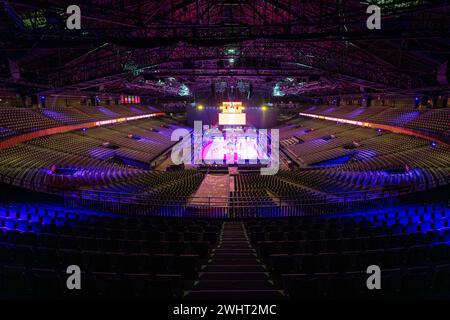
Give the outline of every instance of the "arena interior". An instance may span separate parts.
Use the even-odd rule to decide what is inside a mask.
[[[305,300],[441,300],[450,298],[450,219],[449,196],[450,168],[450,7],[448,1],[346,0],[122,0],[58,1],[0,1],[0,300],[99,300],[112,299],[181,301],[187,305],[202,301],[270,301],[274,304]]]

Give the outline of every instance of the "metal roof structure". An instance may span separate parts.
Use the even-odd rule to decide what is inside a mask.
[[[99,92],[118,93],[126,91],[155,96],[177,94],[187,87],[190,93],[199,94],[209,92],[216,81],[236,81],[251,83],[253,91],[272,96],[274,88],[283,88],[284,94],[310,97],[358,93],[416,94],[420,92],[446,94],[449,90],[448,82],[437,75],[446,70],[450,51],[450,7],[447,1],[414,0],[410,1],[385,0],[369,1],[343,0],[129,0],[78,0],[77,4],[81,11],[81,30],[69,30],[66,25],[67,11],[70,1],[17,0],[0,2],[0,83],[4,86],[16,90],[42,94],[70,92],[80,93]],[[368,30],[366,23],[368,18],[367,7],[375,3],[381,10],[381,29]]]

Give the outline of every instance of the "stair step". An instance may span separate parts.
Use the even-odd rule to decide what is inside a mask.
[[[255,258],[255,257],[254,253],[250,251],[251,252],[214,252],[214,257],[217,258],[230,258],[234,257],[239,258]]]
[[[238,280],[242,281],[251,280],[268,280],[267,274],[262,272],[205,272],[200,274],[200,282],[207,280],[226,280],[230,281],[234,280],[234,281]]]
[[[235,280],[201,280],[193,289],[197,291],[200,290],[269,290],[273,289],[273,285],[266,280],[239,280],[241,279]]]
[[[248,245],[244,245],[246,246],[240,244],[238,245],[230,245],[224,244],[217,248],[220,249],[227,249],[225,250],[232,249],[250,249],[252,248]]]
[[[250,248],[250,245],[247,243],[223,243],[218,247],[219,249],[226,248],[244,249],[246,249]]]
[[[236,239],[243,239],[247,238],[241,233],[243,232],[239,232],[239,234],[233,234],[227,233],[226,235],[222,235],[222,237],[220,238],[225,239],[231,240]]]
[[[237,272],[241,273],[250,272],[266,272],[267,270],[263,267],[260,265],[208,265],[201,271],[206,272]]]
[[[225,242],[220,242],[219,245],[222,246],[226,245],[231,246],[241,246],[245,247],[249,246],[249,242],[247,241],[223,241]]]
[[[192,300],[246,300],[244,301],[253,300],[283,300],[283,295],[277,290],[202,290],[198,291],[193,289],[185,299]]]
[[[260,263],[253,257],[238,258],[234,257],[224,258],[217,258],[213,257],[211,264],[227,265],[244,264],[255,265],[259,265]]]
[[[254,252],[252,249],[248,248],[242,248],[244,249],[238,248],[230,248],[226,249],[220,248],[214,251],[214,253],[252,253]]]

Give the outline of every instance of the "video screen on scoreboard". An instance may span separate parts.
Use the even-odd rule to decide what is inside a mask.
[[[231,113],[219,113],[219,125],[245,125],[246,123],[246,114],[244,113],[239,113],[235,114]]]

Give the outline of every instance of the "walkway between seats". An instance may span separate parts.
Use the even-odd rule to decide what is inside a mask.
[[[192,198],[189,203],[191,205],[209,205],[212,207],[225,207],[228,205],[229,187],[229,174],[207,174],[203,180],[200,186],[197,190]]]
[[[207,264],[203,266],[199,276],[199,281],[195,283],[193,288],[186,294],[186,299],[193,300],[205,300],[209,299],[220,300],[236,300],[240,299],[245,300],[278,300],[283,298],[281,291],[276,289],[274,285],[269,279],[269,275],[264,265],[262,265],[257,256],[248,239],[242,222],[225,222],[222,231],[219,243],[216,249],[214,249]]]

